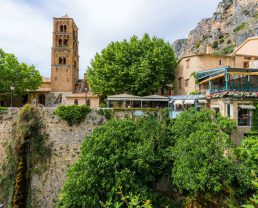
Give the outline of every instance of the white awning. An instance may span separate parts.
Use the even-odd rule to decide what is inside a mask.
[[[182,100],[176,100],[175,99],[174,104],[179,104],[183,105],[184,101]]]
[[[184,104],[189,104],[193,105],[195,102],[195,100],[186,100],[185,99]]]
[[[256,108],[256,107],[252,105],[246,105],[248,104],[244,105],[239,105],[239,108],[244,109],[255,110]]]
[[[212,103],[211,108],[220,108],[220,105],[218,104],[213,104]]]
[[[206,104],[207,102],[207,100],[198,100],[198,102],[202,104]]]

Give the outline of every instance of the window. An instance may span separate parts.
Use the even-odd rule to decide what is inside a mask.
[[[186,68],[187,70],[190,66],[190,59],[187,59],[186,62]]]
[[[220,66],[224,64],[223,63],[222,60],[219,60],[219,64]]]
[[[179,89],[182,89],[182,77],[178,78],[178,83]]]
[[[66,38],[64,41],[64,45],[67,46],[68,44],[68,40]]]
[[[78,100],[76,98],[74,101],[74,105],[78,105]]]
[[[62,59],[63,58],[59,57],[59,64],[62,64]]]
[[[68,31],[67,30],[67,26],[65,24],[63,30],[64,28],[64,32]]]
[[[66,58],[63,58],[63,64],[66,64]]]
[[[59,39],[58,42],[58,46],[61,47],[62,45],[62,39]]]
[[[245,109],[239,108],[238,111],[238,126],[251,126],[251,113],[250,109]]]
[[[232,116],[232,105],[230,104],[225,104],[226,114],[229,118],[230,117]]]
[[[63,32],[64,27],[62,26],[64,25],[60,25],[60,32]]]
[[[189,85],[189,79],[185,79],[185,87],[188,87]]]
[[[90,99],[87,99],[87,103],[86,101],[87,106],[90,106]]]
[[[245,61],[244,64],[244,68],[249,68],[249,61]]]

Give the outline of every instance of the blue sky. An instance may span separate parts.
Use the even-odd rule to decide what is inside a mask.
[[[88,0],[0,0],[0,21],[1,25],[0,42],[0,48],[7,52],[14,53],[20,61],[30,64],[34,64],[44,77],[49,77],[50,75],[52,36],[52,18],[62,16],[67,13],[71,17],[73,17],[79,29],[80,76],[82,76],[94,55],[106,46],[109,42],[113,41],[126,39],[133,35],[141,36],[145,33],[162,38],[171,43],[177,39],[187,37],[190,30],[194,29],[199,21],[203,18],[211,17],[215,10],[220,0],[188,0],[186,1],[178,0]]]

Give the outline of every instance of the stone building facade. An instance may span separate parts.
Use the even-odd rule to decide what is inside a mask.
[[[220,113],[224,116],[231,118],[236,122],[238,129],[232,137],[235,143],[239,144],[244,135],[250,133],[251,128],[254,124],[252,123],[253,111],[256,110],[258,101],[258,53],[257,49],[258,45],[258,37],[251,37],[244,42],[229,56],[220,56],[211,54],[207,54],[188,56],[181,58],[176,72],[175,89],[175,94],[183,97],[192,93],[193,92],[201,94],[207,98],[207,103],[206,107]],[[185,100],[181,100],[183,105]]]
[[[99,104],[99,100],[98,96],[92,94],[90,87],[87,83],[87,79],[86,74],[83,79],[79,79],[79,54],[78,49],[79,45],[78,38],[78,28],[75,23],[73,19],[66,15],[59,18],[53,18],[53,38],[51,60],[51,78],[43,78],[43,82],[41,86],[35,91],[30,94],[28,102],[30,103],[34,103],[49,107],[54,107],[61,104],[69,105],[74,104],[82,105],[83,104],[89,105],[92,108],[98,108]]]

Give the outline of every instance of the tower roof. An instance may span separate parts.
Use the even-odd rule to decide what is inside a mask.
[[[69,17],[67,13],[63,16],[59,18],[69,18]]]

